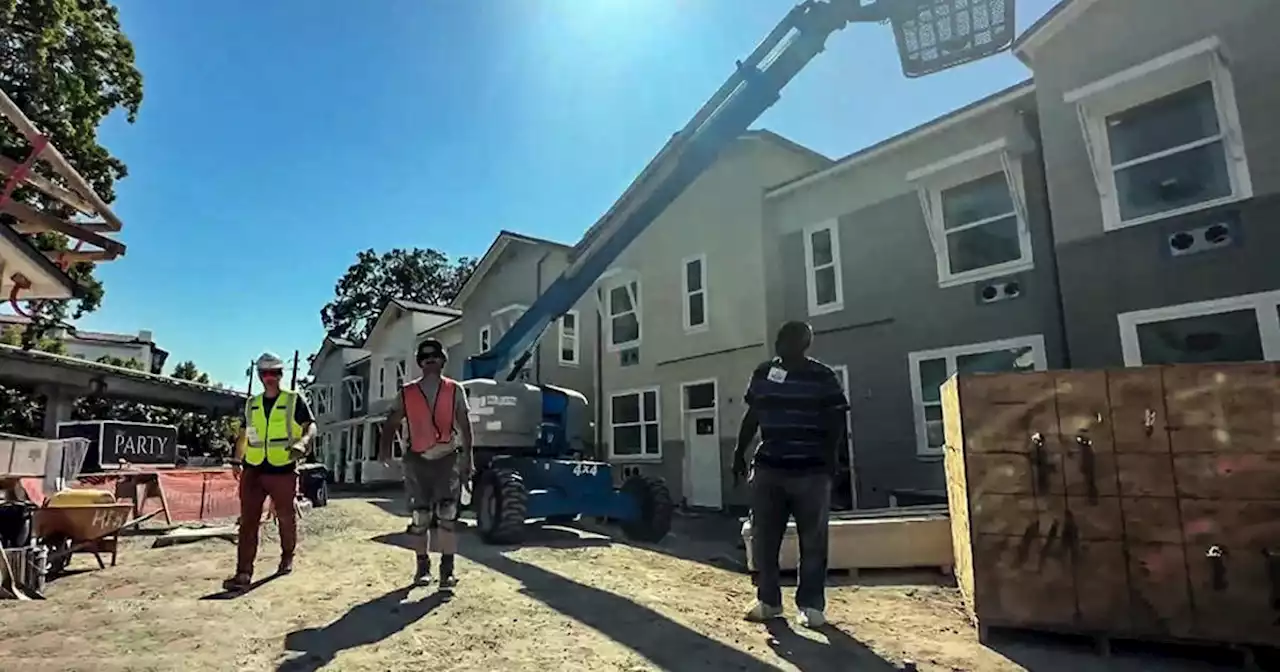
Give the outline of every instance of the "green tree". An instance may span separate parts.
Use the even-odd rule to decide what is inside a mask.
[[[453,260],[438,250],[416,248],[408,250],[397,248],[379,255],[372,249],[359,252],[355,264],[351,265],[335,285],[335,298],[321,309],[321,321],[328,335],[358,343],[363,341],[383,308],[392,298],[433,305],[446,305],[454,299],[475,268],[477,259],[462,257]]]
[[[98,142],[97,130],[102,121],[115,110],[123,110],[129,123],[134,122],[143,98],[142,76],[135,66],[134,48],[120,28],[117,9],[107,0],[0,0],[0,86],[109,204],[115,199],[114,183],[128,174],[125,165]],[[35,319],[22,338],[24,347],[34,348],[53,326],[98,309],[103,296],[103,285],[94,277],[94,264],[80,261],[68,267],[68,274],[85,289],[83,297],[71,302],[51,301],[33,303],[26,307]],[[31,152],[28,143],[8,122],[0,122],[0,154],[19,162]],[[64,206],[30,189],[17,189],[13,197],[59,217],[68,218],[73,214]],[[45,231],[32,237],[33,244],[43,251],[63,251],[69,247],[66,236]]]
[[[171,375],[172,378],[191,381],[207,385],[210,384],[210,377],[205,373],[200,372],[193,361],[187,360],[176,365]]]

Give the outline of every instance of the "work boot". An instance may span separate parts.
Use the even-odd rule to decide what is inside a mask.
[[[823,611],[815,608],[800,608],[797,617],[797,622],[803,627],[812,629],[821,628],[827,624],[827,620]]]
[[[426,585],[430,583],[432,579],[431,574],[431,567],[429,555],[417,555],[416,568],[413,581],[415,585]]]
[[[457,580],[454,574],[454,555],[443,555],[441,559],[440,585],[440,590],[444,592],[452,592],[457,583]]]
[[[761,601],[757,601],[747,612],[745,616],[746,620],[754,622],[764,622],[781,617],[783,614],[783,610],[781,606],[777,606],[769,605]]]

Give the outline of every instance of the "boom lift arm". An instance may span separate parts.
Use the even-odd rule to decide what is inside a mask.
[[[489,350],[467,359],[465,378],[495,378],[508,369],[507,380],[513,380],[531,355],[533,346],[551,323],[572,308],[628,246],[735,140],[780,98],[781,91],[810,61],[824,50],[828,36],[854,22],[884,22],[890,18],[885,0],[863,6],[862,0],[806,0],[793,8],[744,61],[738,63],[736,71],[651,161],[634,184],[574,248],[570,265]]]

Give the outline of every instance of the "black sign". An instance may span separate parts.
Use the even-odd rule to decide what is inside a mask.
[[[171,425],[163,425],[108,421],[67,423],[59,426],[59,438],[81,437],[89,439],[92,443],[84,471],[96,471],[100,467],[114,467],[122,461],[133,464],[153,464],[174,465],[177,461],[177,428]]]

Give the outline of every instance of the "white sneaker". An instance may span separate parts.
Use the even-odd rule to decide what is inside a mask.
[[[822,627],[827,624],[827,620],[823,611],[818,609],[810,608],[801,608],[797,616],[797,622],[803,627],[812,629]]]
[[[781,617],[783,613],[782,607],[769,605],[763,602],[757,601],[747,612],[745,616],[746,620],[754,622],[763,622]]]

